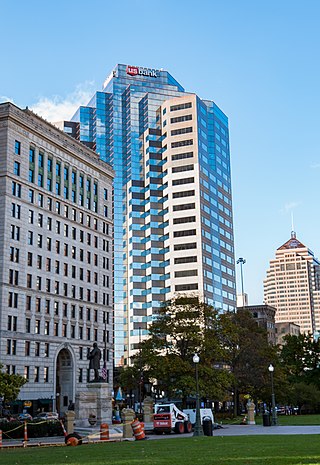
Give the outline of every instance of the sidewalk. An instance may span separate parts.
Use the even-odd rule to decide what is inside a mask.
[[[276,426],[264,427],[261,425],[226,425],[221,429],[214,430],[213,435],[216,436],[233,436],[256,435],[290,435],[313,434],[320,434],[320,425],[312,426]]]
[[[264,427],[261,425],[226,425],[219,429],[213,430],[213,437],[236,436],[265,435],[297,435],[320,434],[320,426],[276,426]],[[64,437],[53,437],[49,438],[40,438],[30,439],[28,442],[28,446],[37,445],[41,445],[41,446],[53,444],[55,445],[64,444]],[[146,434],[149,440],[162,440],[172,438],[178,439],[181,438],[192,437],[194,433],[186,434],[156,435],[147,432]],[[84,428],[80,428],[76,430],[86,440],[87,436],[92,437],[91,442],[95,441],[99,441],[99,435],[98,430]],[[110,441],[119,441],[123,440],[122,435],[122,426],[120,425],[115,428],[110,428]],[[11,440],[3,439],[3,447],[10,446],[22,446],[23,442],[21,439],[17,440]]]

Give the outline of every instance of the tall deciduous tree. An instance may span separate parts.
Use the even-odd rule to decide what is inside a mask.
[[[153,322],[149,329],[150,337],[141,343],[141,351],[133,358],[134,366],[137,371],[142,370],[144,378],[156,379],[160,390],[165,391],[170,398],[180,397],[185,401],[187,397],[195,393],[195,380],[193,360],[193,355],[197,352],[200,358],[199,369],[200,396],[218,400],[223,397],[227,388],[231,385],[232,376],[229,370],[224,368],[227,348],[226,343],[227,339],[220,314],[210,306],[201,302],[196,298],[186,298],[182,297],[166,303],[159,311],[159,318]],[[133,371],[129,369],[127,374],[133,379]],[[140,377],[137,373],[136,378]]]
[[[21,387],[27,382],[26,379],[19,375],[13,374],[9,374],[3,371],[3,365],[0,364],[0,396],[3,397],[5,402],[12,401],[18,397]]]

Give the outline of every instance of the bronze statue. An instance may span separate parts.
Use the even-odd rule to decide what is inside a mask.
[[[93,369],[94,371],[94,378],[91,382],[97,382],[100,380],[99,375],[101,352],[96,342],[93,345],[93,349],[89,352],[88,359],[90,360],[89,365],[89,370]]]

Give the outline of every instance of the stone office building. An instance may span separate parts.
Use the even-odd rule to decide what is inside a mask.
[[[23,375],[28,381],[21,390],[17,410],[31,404],[29,411],[34,414],[38,409],[53,410],[63,413],[79,392],[85,390],[89,376],[87,354],[95,341],[102,351],[106,369],[104,373],[111,390],[113,374],[113,317],[112,240],[113,234],[112,211],[112,190],[113,172],[108,164],[100,160],[97,154],[28,110],[21,110],[9,102],[0,105],[0,352],[0,361],[6,371]]]

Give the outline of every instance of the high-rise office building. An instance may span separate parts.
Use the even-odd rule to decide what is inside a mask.
[[[266,304],[276,308],[275,323],[294,323],[300,326],[301,333],[310,332],[316,335],[320,328],[320,264],[319,260],[315,258],[313,252],[300,242],[296,237],[295,232],[292,232],[289,240],[277,249],[275,259],[270,261],[270,267],[267,271],[267,277],[264,282],[264,299]]]
[[[6,371],[24,376],[28,381],[21,390],[19,398],[20,408],[28,405],[30,414],[34,414],[38,409],[53,410],[63,413],[71,402],[76,400],[77,393],[86,391],[88,378],[88,352],[96,341],[102,352],[106,365],[106,380],[111,394],[113,377],[112,225],[112,187],[113,171],[109,165],[102,162],[95,153],[28,110],[22,110],[10,103],[0,104],[0,247],[0,361]]]
[[[228,119],[213,101],[200,99],[197,95],[188,92],[166,71],[118,64],[104,83],[102,91],[96,92],[87,106],[80,107],[70,122],[65,122],[65,130],[96,151],[102,159],[111,163],[115,171],[114,190],[114,280],[115,312],[115,354],[116,364],[128,363],[140,340],[148,334],[148,325],[157,317],[159,306],[174,295],[195,294],[222,311],[235,309],[235,273]]]

